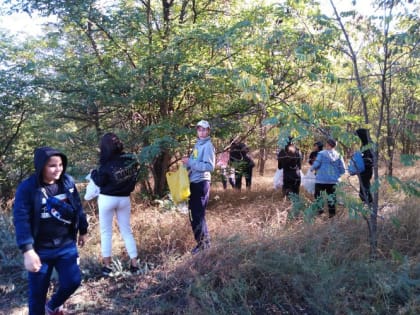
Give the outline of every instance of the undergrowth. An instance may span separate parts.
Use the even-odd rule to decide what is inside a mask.
[[[187,215],[166,201],[142,201],[133,196],[132,227],[139,247],[141,274],[133,275],[127,271],[129,260],[118,232],[114,231],[113,246],[115,273],[110,279],[100,276],[100,244],[96,202],[84,203],[89,216],[90,230],[88,244],[80,252],[84,283],[66,304],[70,314],[256,314],[420,314],[420,217],[418,213],[418,198],[400,198],[398,204],[387,202],[397,197],[390,195],[384,203],[378,224],[379,259],[370,262],[366,223],[360,218],[350,216],[347,210],[339,205],[337,216],[331,220],[321,215],[307,221],[301,214],[295,213],[290,202],[282,198],[278,191],[273,191],[265,178],[256,177],[252,191],[221,190],[220,186],[213,186],[207,216],[212,238],[212,248],[193,257],[188,253],[194,244]],[[26,277],[22,267],[22,256],[16,248],[10,207],[0,212],[0,314],[26,314]],[[303,193],[304,198],[310,201],[310,196]]]

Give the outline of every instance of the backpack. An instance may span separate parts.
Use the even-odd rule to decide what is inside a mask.
[[[362,154],[360,151],[356,151],[351,158],[349,163],[348,170],[350,175],[354,175],[359,174],[365,171],[365,165]]]

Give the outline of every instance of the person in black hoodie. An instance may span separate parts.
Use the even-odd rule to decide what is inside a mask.
[[[35,173],[21,183],[17,188],[13,210],[13,220],[15,228],[17,243],[24,256],[24,267],[28,271],[29,293],[29,315],[62,314],[64,302],[70,297],[81,284],[81,274],[78,264],[78,252],[76,242],[81,246],[85,245],[88,225],[78,192],[72,177],[66,174],[67,158],[64,154],[50,147],[41,147],[34,150],[34,157]],[[59,284],[58,289],[47,303],[47,296],[52,272],[55,267],[59,277]]]
[[[283,169],[283,184],[282,191],[283,189],[283,194],[289,197],[291,193],[299,194],[299,189],[301,181],[301,170],[302,156],[299,150],[293,142],[293,138],[289,137],[287,145],[278,154],[278,169]]]
[[[322,151],[323,149],[323,143],[320,141],[318,141],[314,143],[313,147],[313,151],[310,153],[308,163],[312,166],[314,162],[316,159],[318,152]]]
[[[241,191],[242,183],[242,177],[246,178],[245,179],[245,183],[247,190],[251,189],[252,181],[252,172],[255,164],[249,152],[249,147],[245,143],[233,141],[230,147],[230,156],[229,158],[230,164],[235,171],[235,184],[234,188]]]
[[[356,130],[356,135],[360,138],[362,146],[361,147],[361,151],[363,159],[365,166],[365,170],[360,173],[360,183],[359,194],[360,198],[364,203],[369,204],[373,201],[372,195],[370,189],[371,186],[370,181],[372,177],[373,173],[373,153],[371,148],[366,148],[369,144],[370,140],[369,135],[369,130],[367,129],[361,128]]]
[[[132,231],[130,223],[131,207],[130,194],[134,190],[137,179],[139,164],[134,155],[124,153],[123,142],[113,133],[107,133],[102,137],[100,145],[100,164],[99,168],[91,171],[91,178],[100,189],[100,193],[98,199],[99,217],[101,241],[101,250],[103,262],[102,275],[109,276],[112,272],[111,262],[112,246],[112,226],[114,213],[116,216],[120,232],[125,244],[130,260],[130,271],[136,274],[139,270],[137,259],[138,254],[135,240]]]

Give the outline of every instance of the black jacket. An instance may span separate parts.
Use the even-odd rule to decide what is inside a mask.
[[[132,191],[134,190],[137,179],[139,164],[133,155],[124,153],[111,159],[97,169],[92,171],[91,176],[96,185],[100,187],[100,193],[104,195],[115,196],[129,196]]]
[[[67,159],[65,155],[60,152],[48,147],[37,148],[34,155],[35,173],[21,183],[17,188],[13,210],[13,219],[15,227],[17,244],[23,252],[33,248],[35,240],[39,232],[40,216],[42,205],[42,199],[46,197],[42,191],[42,174],[43,168],[50,156],[57,155],[62,156],[63,166],[63,171],[59,180],[64,188],[65,194],[75,213],[72,223],[71,234],[72,239],[76,239],[78,231],[82,235],[87,233],[88,224],[76,186],[71,176],[65,174],[67,163]]]
[[[300,173],[302,160],[302,156],[299,150],[297,149],[296,148],[296,152],[292,153],[283,149],[278,153],[278,169],[283,169],[284,175],[286,177],[298,179],[300,179]]]
[[[362,145],[361,151],[362,153],[365,166],[365,171],[360,174],[371,172],[372,172],[373,166],[373,162],[374,158],[372,149],[368,148],[363,148],[366,147],[369,143],[369,132],[367,129],[361,128],[356,130],[357,135],[361,141]]]

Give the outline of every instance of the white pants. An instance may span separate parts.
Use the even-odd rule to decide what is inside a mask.
[[[112,236],[113,218],[115,212],[117,220],[120,233],[124,241],[128,254],[130,258],[137,258],[137,250],[130,223],[131,204],[130,197],[109,196],[100,194],[98,200],[99,218],[101,241],[101,249],[102,257],[111,257],[112,249]]]

